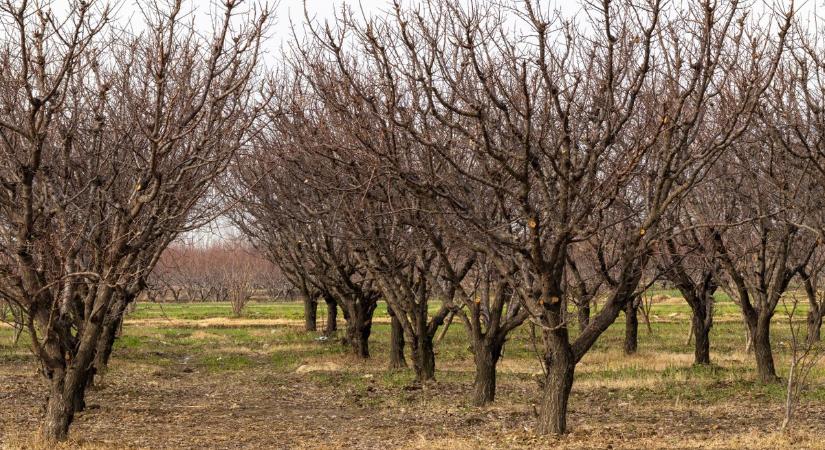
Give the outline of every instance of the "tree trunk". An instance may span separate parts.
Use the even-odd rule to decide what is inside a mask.
[[[50,383],[50,390],[46,410],[46,416],[41,431],[42,437],[48,442],[63,441],[67,439],[70,425],[73,421],[75,410],[74,404],[75,396],[73,392],[67,397],[65,386],[65,371],[53,371]]]
[[[635,300],[628,301],[625,308],[625,314],[626,322],[625,331],[624,352],[629,355],[637,352],[638,346],[638,305]]]
[[[562,434],[566,432],[566,418],[568,402],[574,379],[575,360],[571,349],[559,350],[547,357],[547,376],[545,383],[538,426],[539,434]]]
[[[45,372],[50,388],[46,408],[45,418],[41,430],[42,437],[48,442],[62,441],[67,439],[70,426],[74,418],[75,413],[85,408],[84,396],[89,380],[90,370],[80,368],[93,365],[94,339],[97,333],[96,324],[92,323],[88,335],[84,335],[77,352],[70,364],[62,363],[58,366],[45,367]],[[46,343],[46,351],[53,356],[60,355],[60,344],[56,342]],[[66,361],[61,358],[55,357],[51,361]]]
[[[435,370],[435,361],[432,337],[425,331],[417,336],[412,342],[412,349],[413,363],[416,377],[419,382],[434,380]]]
[[[102,374],[106,371],[113,350],[113,346],[121,326],[123,318],[121,316],[113,322],[107,322],[104,326],[99,341],[93,366],[95,370],[93,375]],[[89,380],[93,385],[93,377]]]
[[[368,342],[371,332],[372,318],[376,305],[374,298],[360,298],[356,300],[342,301],[342,308],[346,321],[347,330],[344,341],[350,348],[352,353],[362,358],[369,358],[369,347]]]
[[[807,317],[807,340],[810,345],[812,345],[821,340],[821,330],[823,319],[822,312],[812,304]]]
[[[694,365],[706,365],[710,364],[710,344],[709,335],[711,326],[705,319],[706,317],[704,312],[700,309],[693,310],[692,325],[692,332],[695,337],[694,358]]]
[[[371,322],[364,323],[359,317],[349,321],[348,323],[347,330],[347,341],[353,354],[361,358],[369,358],[369,337],[371,333]]]
[[[498,340],[493,338],[491,341],[484,339],[476,345],[475,358],[476,370],[475,375],[473,404],[477,406],[482,406],[494,401],[496,390],[496,366],[501,354],[502,345]]]
[[[763,383],[773,383],[778,381],[773,358],[770,339],[770,316],[764,313],[759,315],[758,319],[754,327],[754,334],[752,339],[759,381]]]
[[[314,295],[304,294],[304,303],[305,325],[305,331],[317,331],[317,299]]]
[[[337,330],[337,303],[334,299],[330,298],[324,298],[327,306],[327,316],[325,329],[324,334],[327,336],[332,336]]]
[[[391,336],[390,359],[389,368],[392,370],[406,368],[407,364],[405,359],[404,352],[405,343],[403,327],[400,321],[391,309],[387,311],[391,317]]]

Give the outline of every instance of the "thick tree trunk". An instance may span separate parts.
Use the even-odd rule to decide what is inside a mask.
[[[48,442],[63,441],[67,439],[70,426],[73,420],[75,411],[75,407],[74,403],[76,396],[73,391],[66,395],[65,376],[65,371],[53,371],[50,383],[50,390],[46,410],[45,420],[42,426],[41,433],[43,438]]]
[[[538,426],[539,434],[562,434],[566,432],[566,418],[568,402],[574,379],[575,360],[572,352],[569,348],[565,350],[560,349],[548,357],[547,365],[547,376],[545,383]]]
[[[371,334],[372,316],[375,309],[375,302],[362,299],[356,301],[352,300],[342,303],[342,308],[346,321],[346,334],[343,340],[344,344],[349,346],[352,353],[357,356],[363,358],[369,358],[369,338]]]
[[[412,348],[413,364],[416,377],[419,382],[434,380],[435,376],[435,361],[433,343],[432,337],[425,332],[418,334],[411,344]]]
[[[89,383],[90,370],[81,368],[93,366],[94,358],[102,327],[92,320],[83,335],[73,359],[60,364],[45,368],[45,374],[50,386],[49,395],[47,402],[45,419],[41,429],[41,435],[47,442],[62,441],[68,437],[69,428],[77,411],[81,411],[85,406],[84,398],[85,390]],[[46,343],[46,350],[51,356],[50,361],[65,361],[60,344],[56,342]]]
[[[496,339],[489,340],[485,339],[476,344],[475,355],[475,359],[476,369],[474,383],[474,391],[473,404],[477,406],[482,406],[494,401],[496,392],[496,366],[501,354],[502,344]]]
[[[763,383],[773,383],[778,381],[773,358],[770,339],[770,316],[761,313],[753,328],[754,332],[752,340],[756,362],[759,381]]]
[[[390,308],[388,311],[391,317],[391,336],[390,359],[389,368],[392,370],[406,368],[407,365],[404,354],[405,341],[404,336],[404,331],[401,322]]]
[[[626,322],[625,331],[624,352],[629,355],[637,352],[638,346],[638,304],[633,300],[632,300],[627,302],[625,309],[625,314]]]
[[[337,330],[337,303],[334,299],[330,298],[324,298],[327,306],[327,316],[325,329],[324,334],[327,336],[332,336]]]
[[[84,410],[86,406],[85,399],[86,388],[94,386],[96,377],[103,375],[107,370],[113,349],[114,342],[118,336],[122,334],[123,314],[128,306],[134,303],[130,301],[116,306],[113,315],[116,319],[105,320],[101,328],[101,332],[97,344],[93,362],[89,367],[84,379],[80,381],[82,385],[77,391],[75,395],[75,411],[79,412]]]
[[[98,345],[93,366],[95,370],[95,374],[103,374],[106,370],[113,350],[113,346],[118,334],[119,329],[122,325],[122,316],[112,322],[108,322],[104,325]]]
[[[317,331],[317,299],[315,296],[304,294],[303,299],[304,304],[305,326],[305,331]]]
[[[347,341],[353,354],[362,358],[369,358],[369,337],[371,333],[371,321],[366,323],[358,318],[359,319],[350,320],[347,325]]]
[[[706,320],[705,312],[700,309],[693,310],[692,325],[692,332],[695,337],[694,360],[694,365],[706,365],[710,364],[710,341],[709,337],[711,326]]]

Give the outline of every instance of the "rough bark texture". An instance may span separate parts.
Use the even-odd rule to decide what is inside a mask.
[[[369,337],[371,333],[371,322],[365,323],[362,321],[358,321],[350,320],[347,325],[347,341],[353,354],[362,358],[369,358]]]
[[[821,340],[821,330],[823,319],[822,314],[815,310],[811,309],[808,314],[807,321],[807,338],[809,344],[813,344]]]
[[[425,332],[419,334],[415,339],[411,341],[411,346],[414,370],[416,374],[417,381],[422,382],[435,379],[435,360],[432,336]]]
[[[760,314],[753,327],[753,346],[756,362],[759,381],[763,383],[773,383],[779,380],[775,369],[770,340],[770,315],[764,314]]]
[[[327,316],[324,334],[327,336],[333,335],[337,330],[337,302],[333,298],[327,297],[325,300],[327,307]]]
[[[348,345],[352,354],[362,358],[367,358],[370,356],[369,349],[369,338],[371,334],[372,317],[377,304],[375,298],[368,298],[351,299],[342,303],[342,308],[346,322],[346,334],[343,341],[345,345]]]
[[[546,364],[548,371],[542,401],[542,406],[538,426],[539,434],[562,434],[566,432],[566,424],[567,406],[574,378],[575,360],[573,353],[569,348],[556,350],[552,355],[548,356]]]
[[[496,392],[496,366],[501,354],[502,344],[496,339],[489,341],[485,340],[476,346],[475,357],[476,372],[474,382],[474,391],[473,404],[477,406],[482,406],[494,401]]]
[[[104,325],[98,345],[93,366],[93,371],[90,378],[90,385],[93,385],[94,377],[99,374],[103,374],[106,370],[113,350],[113,346],[121,328],[123,319],[122,314],[119,317],[111,321],[107,321]]]
[[[73,403],[75,395],[73,391],[71,396],[66,396],[65,375],[65,371],[55,371],[51,380],[48,402],[47,402],[45,419],[41,430],[42,436],[47,442],[62,441],[67,440],[69,428],[73,420],[75,411]]]
[[[711,327],[711,324],[705,321],[706,315],[704,310],[694,310],[692,318],[692,330],[695,338],[694,357],[694,365],[706,365],[710,364],[710,340],[709,336]]]
[[[637,352],[638,346],[638,304],[635,300],[627,302],[625,309],[625,316],[626,320],[625,333],[624,350],[625,354],[633,354]]]
[[[393,312],[392,314],[391,309],[389,311],[391,318],[391,339],[390,356],[389,369],[394,370],[408,367],[406,361],[404,354],[405,341],[403,328],[401,322]]]
[[[317,298],[314,296],[305,294],[303,297],[304,306],[305,324],[305,331],[317,331]]]
[[[64,441],[68,436],[69,427],[73,420],[75,412],[82,410],[85,406],[84,397],[85,391],[89,381],[90,370],[84,368],[92,366],[96,346],[98,342],[100,327],[98,323],[91,322],[89,326],[88,335],[84,335],[74,360],[68,365],[64,365],[63,360],[55,358],[49,359],[53,364],[46,368],[45,374],[50,386],[49,396],[47,402],[45,420],[41,429],[41,435],[47,442]],[[61,351],[57,343],[49,343],[46,351],[52,354]]]

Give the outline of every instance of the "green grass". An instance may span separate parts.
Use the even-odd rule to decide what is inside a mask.
[[[599,339],[583,362],[587,370],[577,370],[577,381],[599,386],[621,386],[615,395],[674,401],[690,400],[699,402],[734,401],[741,395],[767,402],[781,402],[784,390],[781,384],[764,386],[756,383],[753,357],[743,353],[745,334],[738,306],[721,295],[715,308],[716,320],[711,333],[711,350],[715,365],[708,367],[694,367],[689,364],[694,347],[687,342],[690,325],[690,310],[685,303],[655,304],[652,311],[652,334],[640,316],[639,337],[640,356],[624,357],[621,353],[625,328],[622,315]],[[176,323],[167,327],[161,322],[125,326],[123,335],[116,342],[113,361],[171,369],[189,367],[211,374],[260,370],[274,375],[294,372],[300,365],[321,361],[335,361],[344,367],[352,363],[346,348],[335,341],[322,342],[316,339],[320,334],[303,332],[298,321],[294,326],[244,326],[241,320],[234,326],[230,320],[219,327],[206,327]],[[312,373],[311,379],[318,384],[342,384],[360,396],[371,382],[392,390],[411,384],[414,377],[411,370],[393,371],[384,370],[389,349],[390,326],[385,323],[374,323],[369,349],[375,360],[364,367],[374,376],[365,380],[363,373]],[[456,319],[436,348],[437,378],[443,382],[471,383],[473,376],[473,358],[463,324]],[[231,317],[230,305],[220,303],[162,304],[139,303],[126,319],[164,318],[187,320]],[[528,380],[541,369],[530,339],[529,326],[522,326],[511,334],[504,350],[504,361],[525,369],[523,373],[500,374],[500,380]],[[13,329],[0,327],[0,365],[34,363],[25,332],[16,344],[12,344]],[[302,303],[252,303],[245,311],[243,318],[291,319],[299,321],[304,317]],[[783,377],[787,374],[790,332],[780,309],[773,322],[772,339],[777,369]],[[814,384],[804,393],[806,399],[825,402],[825,369],[820,365],[813,373]],[[651,365],[651,359],[685,355],[670,365]],[[591,356],[595,362],[610,358],[610,364],[594,367],[588,360]],[[376,312],[378,318],[388,317],[383,302]],[[319,305],[319,327],[325,317],[325,303]],[[678,296],[677,292],[660,290],[655,295]],[[574,323],[569,329],[574,340],[579,328]],[[739,359],[721,358],[733,354],[744,355]],[[343,317],[339,313],[339,329],[345,328]],[[799,311],[797,319],[804,323],[804,311]],[[436,311],[440,305],[434,301],[430,309]],[[361,401],[375,401],[364,394]]]

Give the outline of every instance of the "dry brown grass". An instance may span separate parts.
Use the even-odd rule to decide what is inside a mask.
[[[752,356],[735,350],[711,355],[720,370],[699,380],[691,379],[692,354],[656,351],[654,346],[643,346],[637,355],[625,356],[617,345],[604,346],[589,353],[580,366],[570,405],[569,434],[559,437],[536,435],[535,409],[540,398],[536,375],[542,372],[534,355],[516,357],[515,348],[499,365],[499,389],[496,404],[481,408],[470,405],[473,362],[461,356],[465,342],[457,340],[438,357],[438,382],[414,387],[410,371],[386,372],[386,348],[373,347],[373,360],[365,361],[341,353],[337,344],[315,342],[312,336],[295,331],[301,320],[239,319],[183,321],[189,328],[178,330],[139,330],[137,324],[169,324],[167,319],[126,324],[143,340],[115,355],[111,369],[87,400],[95,407],[77,417],[71,433],[74,439],[58,449],[199,449],[203,448],[390,449],[523,449],[546,448],[577,449],[605,448],[628,449],[690,448],[825,449],[825,405],[814,402],[802,404],[791,434],[776,434],[782,411],[781,401],[764,394],[751,395],[750,386],[736,387],[744,367],[750,367]],[[34,436],[42,414],[43,388],[33,360],[0,365],[0,449],[46,449]],[[236,369],[209,366],[199,358],[218,356],[246,356],[251,362]],[[689,393],[717,384],[729,393],[710,398]],[[386,340],[386,329],[379,328],[374,338]],[[291,357],[286,362],[276,359],[279,354]]]
[[[16,432],[10,432],[6,435],[0,435],[0,449],[5,450],[138,450],[139,447],[122,446],[114,442],[86,442],[73,438],[65,442],[60,443],[46,442],[36,433],[31,433],[27,434]]]

